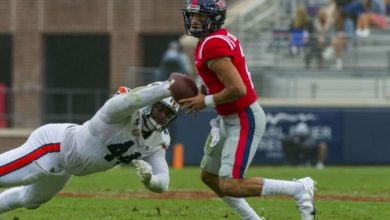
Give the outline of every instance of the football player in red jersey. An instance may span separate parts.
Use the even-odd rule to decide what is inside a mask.
[[[190,113],[195,113],[207,107],[215,107],[219,117],[211,121],[211,131],[205,145],[204,154],[201,164],[202,172],[201,177],[203,182],[208,186],[244,219],[262,219],[253,210],[243,198],[254,196],[281,195],[289,195],[294,197],[300,210],[302,220],[313,220],[315,215],[314,198],[314,181],[309,177],[304,178],[294,181],[277,180],[260,177],[245,178],[245,174],[257,150],[260,141],[265,129],[266,121],[265,115],[257,100],[255,89],[245,62],[245,58],[238,39],[221,27],[226,17],[226,5],[224,0],[187,0],[183,13],[184,24],[187,35],[195,37],[199,39],[194,55],[196,68],[202,80],[203,86],[207,94],[200,93],[195,97],[181,100],[179,104]]]

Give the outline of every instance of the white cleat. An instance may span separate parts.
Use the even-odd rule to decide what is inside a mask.
[[[301,213],[301,220],[313,220],[315,217],[316,213],[316,209],[314,205],[314,196],[315,186],[316,182],[311,178],[310,177],[306,177],[296,180],[296,181],[302,184],[303,184],[304,189],[295,196],[294,197],[297,203],[297,205]]]

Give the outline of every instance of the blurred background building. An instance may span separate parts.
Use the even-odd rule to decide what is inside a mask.
[[[260,101],[267,113],[267,131],[260,147],[257,160],[266,163],[279,163],[283,158],[279,138],[299,122],[307,122],[316,138],[328,141],[329,150],[328,157],[330,163],[390,163],[390,159],[383,158],[389,153],[384,147],[390,144],[387,126],[390,122],[390,49],[389,0],[369,0],[383,4],[379,9],[364,9],[376,13],[371,16],[360,16],[351,12],[350,4],[368,1],[364,0],[231,0],[227,2],[228,8],[226,27],[240,39]],[[177,40],[191,59],[196,39],[184,35],[181,11],[185,0],[1,0],[0,5],[0,127],[5,128],[0,130],[0,146],[15,146],[25,140],[30,130],[42,124],[54,122],[68,122],[81,123],[89,119],[111,94],[121,85],[136,87],[153,81],[162,57],[170,42]],[[199,149],[203,144],[201,140],[209,128],[199,127],[203,121],[213,116],[212,112],[206,111],[196,119],[186,116],[179,117],[173,130],[175,141],[190,145],[185,155],[193,155],[190,149]],[[371,149],[378,147],[374,155],[384,156],[368,161],[365,146]],[[363,17],[372,17],[369,27],[360,28]],[[185,131],[199,129],[199,136],[193,137]],[[189,163],[195,164],[199,158],[187,156]]]
[[[0,2],[0,49],[1,59],[0,80],[7,88],[6,102],[0,105],[5,105],[7,127],[35,127],[43,123],[55,121],[68,121],[81,122],[86,120],[118,86],[129,83],[128,75],[129,67],[141,66],[146,67],[156,66],[160,59],[159,55],[165,48],[168,41],[183,34],[180,16],[183,2],[179,0],[166,1],[116,0],[5,0]],[[138,85],[143,76],[135,76],[131,82],[132,87]]]

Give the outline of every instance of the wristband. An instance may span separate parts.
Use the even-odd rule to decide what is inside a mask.
[[[205,105],[208,107],[215,107],[215,103],[213,97],[213,95],[207,95],[206,97],[205,95],[204,102],[205,100]]]

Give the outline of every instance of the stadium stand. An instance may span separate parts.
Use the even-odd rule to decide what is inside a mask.
[[[228,23],[230,29],[241,39],[243,48],[246,54],[248,66],[251,71],[260,94],[268,98],[308,98],[341,99],[357,98],[364,99],[388,99],[390,92],[388,85],[390,70],[390,29],[372,29],[369,37],[363,38],[356,37],[348,43],[346,48],[342,55],[344,67],[341,71],[334,68],[335,59],[324,60],[324,67],[321,71],[314,68],[306,70],[303,55],[292,56],[290,52],[290,36],[289,25],[291,21],[291,13],[294,9],[281,7],[281,1],[263,0],[261,1],[246,1],[249,9],[242,12],[234,22]],[[313,14],[323,5],[325,1],[317,1],[318,4],[307,5],[307,11]]]

